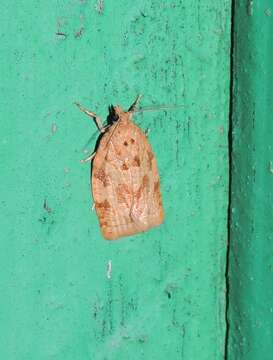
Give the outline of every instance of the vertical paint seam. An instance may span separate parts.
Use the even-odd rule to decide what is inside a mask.
[[[226,288],[225,297],[226,308],[225,311],[225,322],[226,326],[225,337],[224,360],[229,360],[229,356],[228,349],[229,345],[230,325],[229,319],[230,297],[229,299],[230,291],[230,281],[229,277],[230,261],[231,230],[232,216],[232,167],[233,159],[232,155],[233,151],[233,122],[234,96],[233,98],[234,88],[234,46],[235,34],[234,30],[235,12],[235,0],[231,0],[231,12],[230,35],[230,68],[229,97],[228,136],[228,161],[229,165],[228,174],[228,196],[227,219],[227,239],[226,258],[225,281]]]

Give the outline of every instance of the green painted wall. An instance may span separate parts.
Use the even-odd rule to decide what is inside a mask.
[[[229,359],[234,360],[271,360],[273,356],[273,343],[272,339],[273,319],[273,254],[272,250],[273,232],[272,224],[273,208],[273,127],[272,109],[273,75],[273,5],[271,0],[260,1],[240,1],[236,2],[235,10],[234,35],[234,75],[233,140],[231,236],[229,322],[230,322]]]
[[[227,232],[228,170],[227,140],[229,84],[230,1],[187,0],[159,1],[92,0],[48,1],[10,1],[0,3],[1,23],[0,65],[1,69],[1,186],[0,358],[7,360],[115,360],[165,359],[204,360],[223,359],[225,330],[225,263]],[[149,137],[158,158],[166,216],[165,225],[144,234],[112,243],[102,240],[95,214],[91,209],[88,166],[80,165],[79,160],[93,149],[97,135],[95,126],[71,104],[77,100],[103,116],[107,115],[107,106],[111,103],[128,106],[138,93],[144,94],[142,105],[184,104],[184,108],[140,114],[135,121],[143,128],[151,128]],[[107,278],[107,263],[112,260],[112,279]]]

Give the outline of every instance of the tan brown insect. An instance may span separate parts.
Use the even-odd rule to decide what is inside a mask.
[[[94,118],[102,135],[96,152],[81,162],[93,160],[92,175],[91,183],[96,212],[98,216],[102,233],[105,239],[111,240],[139,233],[147,230],[162,223],[164,218],[164,214],[160,190],[160,182],[156,160],[146,136],[139,127],[134,124],[132,118],[140,99],[139,95],[127,112],[119,106],[110,106],[109,113],[110,125],[103,127],[99,117],[94,113],[77,104],[81,111]]]

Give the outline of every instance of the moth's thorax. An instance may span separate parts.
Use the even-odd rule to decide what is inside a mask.
[[[116,115],[117,115],[118,119],[118,121],[122,121],[122,122],[126,123],[130,121],[132,117],[132,113],[131,112],[127,112],[123,110],[121,106],[117,105],[118,106],[114,106],[114,110]]]

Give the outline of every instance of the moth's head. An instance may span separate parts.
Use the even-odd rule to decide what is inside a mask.
[[[124,111],[120,105],[116,105],[116,106],[111,105],[109,108],[109,115],[108,117],[111,123],[122,120],[123,121],[127,121],[130,119],[130,115],[132,115],[128,112]]]
[[[125,112],[120,105],[116,105],[115,107],[114,105],[114,111],[116,115],[119,119],[123,117],[126,113]]]

